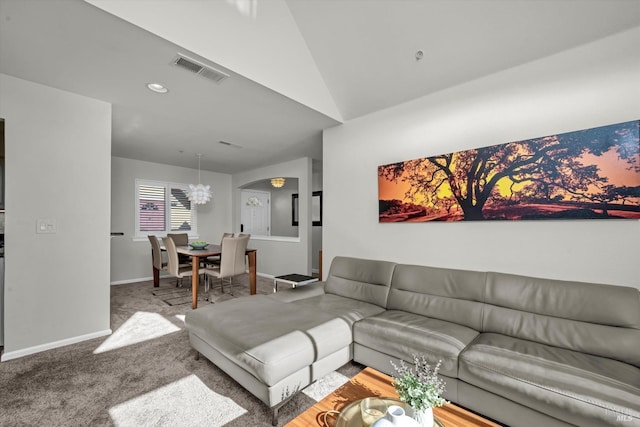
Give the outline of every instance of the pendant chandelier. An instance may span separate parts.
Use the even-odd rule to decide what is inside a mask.
[[[200,182],[200,161],[203,154],[197,154],[198,160],[198,185],[189,184],[188,199],[193,203],[197,205],[201,204],[205,204],[212,198],[211,193],[209,185],[202,185]]]

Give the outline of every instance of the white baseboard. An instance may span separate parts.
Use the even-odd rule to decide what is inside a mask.
[[[110,282],[110,285],[119,285],[133,283],[153,280],[153,276],[148,276],[150,277],[146,277],[131,279],[122,280]],[[171,276],[167,276],[165,277],[169,277]],[[163,278],[162,276],[161,279]]]
[[[30,347],[23,349],[3,353],[0,359],[2,362],[49,350],[77,343],[88,340],[110,335],[113,330],[108,329],[91,333],[62,340]]]

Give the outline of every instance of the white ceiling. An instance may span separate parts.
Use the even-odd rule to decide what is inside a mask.
[[[279,93],[256,73],[223,67],[222,58],[204,57],[80,0],[0,0],[0,72],[108,102],[113,104],[112,153],[116,156],[193,168],[197,166],[196,153],[203,153],[202,168],[230,174],[305,156],[321,159],[321,129],[376,111],[602,38],[640,25],[640,0],[284,0],[292,19],[339,114],[322,114],[313,102],[306,102],[284,90]],[[178,51],[232,75],[218,85],[168,64]],[[268,0],[175,0],[185,7],[210,1],[231,5],[254,4],[258,17]],[[171,91],[165,95],[151,93],[144,85],[151,81],[162,81]],[[145,4],[161,7],[167,1],[147,0]],[[302,79],[292,71],[284,80]],[[221,139],[240,147],[231,147],[218,144]],[[425,53],[422,60],[414,59],[418,49]],[[250,53],[238,48],[238,57]],[[233,40],[223,41],[233,47]]]

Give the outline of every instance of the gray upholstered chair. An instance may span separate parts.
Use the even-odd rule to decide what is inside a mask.
[[[210,264],[213,266],[219,265],[220,263],[221,255],[216,255],[218,256],[213,256],[205,258],[205,264]],[[220,245],[222,245],[222,240],[227,237],[234,237],[234,233],[228,233],[224,232],[221,239]]]
[[[167,236],[172,238],[177,246],[187,246],[189,242],[188,239],[188,233],[168,233]]]
[[[166,272],[177,278],[176,286],[182,286],[182,277],[192,277],[192,267],[189,265],[180,264],[175,242],[172,237],[165,237],[163,240],[167,255],[167,267]]]
[[[189,242],[188,233],[168,233],[167,236],[172,238],[177,246],[188,246]],[[178,254],[178,259],[182,265],[191,263],[191,259],[189,256]]]
[[[208,294],[209,288],[209,283],[210,277],[214,277],[220,280],[221,287],[221,291],[224,292],[223,283],[225,279],[229,280],[231,296],[233,293],[233,277],[246,273],[246,250],[249,239],[249,236],[243,236],[241,237],[227,237],[222,239],[221,262],[219,266],[204,269],[205,277],[205,290]]]
[[[149,240],[152,248],[152,255],[153,267],[159,271],[167,271],[167,262],[163,261],[162,253],[160,245],[158,238],[154,235],[148,235]]]

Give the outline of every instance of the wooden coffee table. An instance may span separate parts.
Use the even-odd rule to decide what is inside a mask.
[[[329,414],[325,417],[327,411],[341,411],[352,402],[370,396],[399,397],[391,384],[392,378],[372,368],[367,367],[342,386],[291,421],[284,427],[308,427],[312,426],[325,427],[334,427],[337,419],[337,414]],[[500,427],[500,425],[479,416],[453,404],[449,404],[434,409],[434,416],[446,427],[467,427],[471,426],[484,427]],[[327,424],[323,423],[326,418]]]

